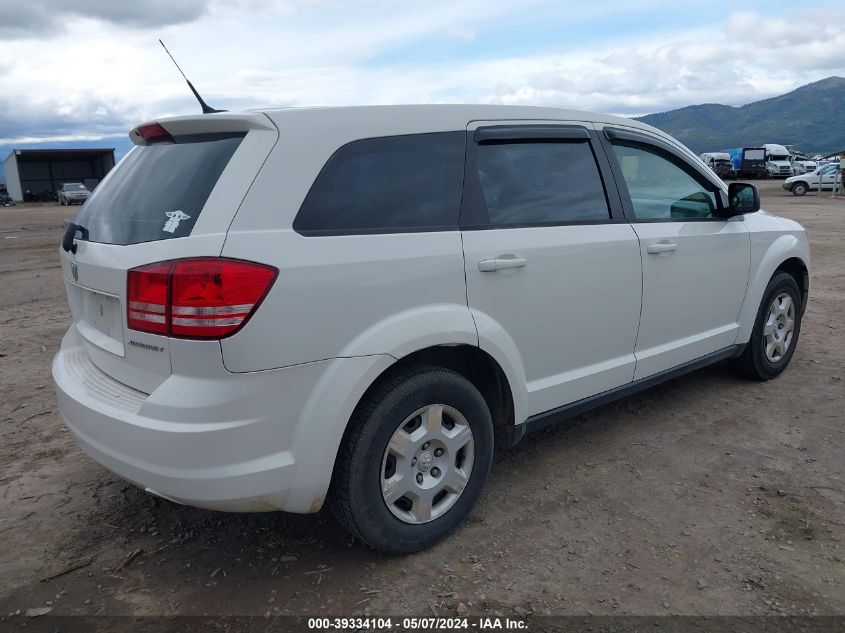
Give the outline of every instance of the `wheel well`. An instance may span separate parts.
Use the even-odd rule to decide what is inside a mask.
[[[469,345],[456,345],[452,346],[435,346],[419,350],[402,358],[380,375],[373,385],[378,384],[399,369],[414,365],[426,365],[437,366],[452,370],[461,375],[472,383],[484,397],[491,414],[497,446],[507,446],[513,443],[512,432],[514,428],[514,414],[512,393],[505,374],[497,362],[488,354],[477,347]]]
[[[795,279],[798,284],[802,294],[801,309],[802,313],[806,308],[809,290],[809,275],[807,267],[801,259],[797,258],[790,258],[781,263],[778,267],[775,272],[783,271],[791,275]]]

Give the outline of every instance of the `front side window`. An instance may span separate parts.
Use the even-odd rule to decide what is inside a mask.
[[[445,132],[375,138],[355,141],[340,148],[328,161],[316,179],[293,223],[294,229],[301,233],[339,233],[348,232],[367,233],[410,230],[457,229],[462,186],[465,145],[465,132]]]
[[[477,151],[477,172],[490,225],[495,226],[553,224],[606,221],[610,216],[606,195],[596,161],[588,142],[509,142],[493,144],[479,144]]]
[[[637,144],[614,143],[613,147],[631,198],[635,220],[676,220],[710,218],[716,217],[717,201],[715,186],[706,186],[681,167],[657,151]]]

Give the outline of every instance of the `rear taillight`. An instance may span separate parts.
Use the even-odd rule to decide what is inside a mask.
[[[169,291],[169,279],[172,263],[168,262],[162,262],[141,267],[129,271],[127,290],[127,314],[128,326],[132,329],[166,335],[168,331],[167,314]]]
[[[127,285],[127,320],[129,329],[182,338],[213,339],[231,335],[245,324],[268,292],[277,274],[277,269],[265,265],[233,259],[209,257],[174,260],[147,265],[129,270]]]

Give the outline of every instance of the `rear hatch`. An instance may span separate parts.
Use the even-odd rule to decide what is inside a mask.
[[[231,221],[279,135],[273,123],[263,114],[234,114],[222,113],[190,117],[178,117],[140,126],[129,134],[136,145],[108,175],[81,208],[73,222],[81,227],[76,234],[76,252],[60,250],[63,272],[73,323],[86,355],[95,366],[119,382],[149,394],[171,374],[171,350],[169,337],[127,328],[127,276],[130,269],[157,262],[188,257],[219,256]]]

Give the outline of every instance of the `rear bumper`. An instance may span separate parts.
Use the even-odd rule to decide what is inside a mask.
[[[200,378],[172,374],[149,396],[119,383],[93,365],[71,327],[52,366],[60,413],[84,452],[116,475],[153,493],[176,502],[209,509],[240,512],[281,510],[301,513],[319,511],[328,489],[337,449],[347,420],[362,392],[348,376],[365,377],[389,361],[379,356],[328,360],[269,371],[240,374],[212,371]]]

